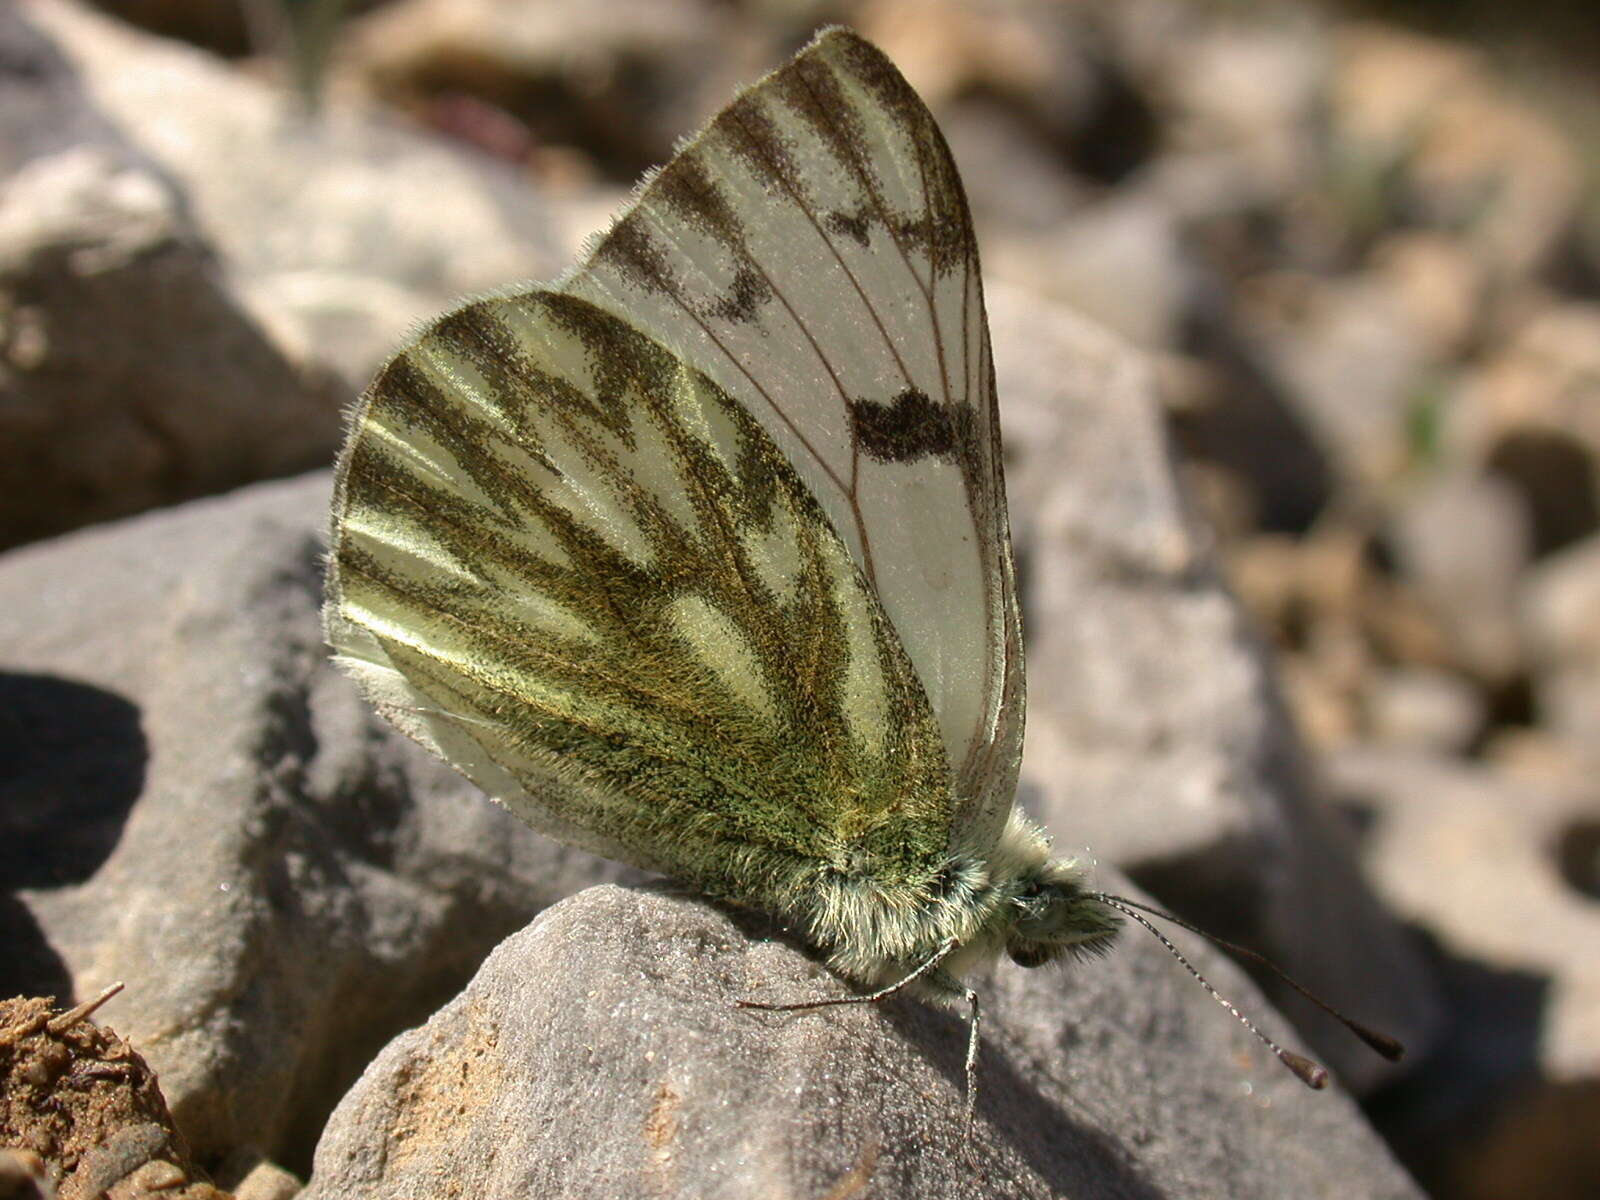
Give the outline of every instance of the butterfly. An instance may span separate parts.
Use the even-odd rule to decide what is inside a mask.
[[[739,95],[653,175],[580,263],[555,283],[474,299],[431,322],[383,367],[355,410],[337,473],[324,625],[338,662],[382,714],[540,832],[785,920],[874,998],[903,986],[972,1007],[968,1097],[977,1047],[977,1000],[963,976],[1002,955],[1027,968],[1106,949],[1128,908],[1091,888],[1080,863],[1051,857],[1046,835],[1014,806],[1025,706],[1021,626],[1007,517],[993,368],[973,226],[954,160],[929,111],[883,52],[836,27]]]

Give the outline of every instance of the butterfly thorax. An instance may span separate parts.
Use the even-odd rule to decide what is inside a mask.
[[[1120,924],[1114,912],[1092,896],[1085,882],[1086,868],[1075,860],[1050,858],[1048,841],[1032,822],[1014,813],[997,844],[987,853],[957,850],[921,887],[884,890],[872,877],[841,874],[819,881],[805,916],[813,942],[829,953],[830,964],[844,975],[873,985],[896,982],[953,943],[955,947],[940,963],[940,975],[957,978],[1004,955],[1023,967],[1038,967],[1070,955],[1097,954],[1108,948]]]

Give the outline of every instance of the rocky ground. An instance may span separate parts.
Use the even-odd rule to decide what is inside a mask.
[[[303,115],[286,69],[270,6],[106,2],[145,30],[63,0],[0,9],[0,545],[0,939],[0,990],[78,1002],[118,979],[128,988],[97,1014],[155,1069],[186,1155],[242,1196],[331,1195],[434,1195],[442,1171],[478,1194],[666,1195],[1417,1195],[1458,1198],[1592,1195],[1600,1086],[1600,235],[1586,126],[1486,51],[1320,10],[1141,0],[1112,5],[891,0],[742,6],[678,0],[400,0],[355,8],[331,43],[318,117]],[[845,20],[886,49],[937,112],[969,187],[984,255],[1029,638],[1029,733],[1022,798],[1069,848],[1216,931],[1260,946],[1332,1000],[1411,1042],[1408,1062],[1386,1069],[1263,980],[1283,1020],[1221,955],[1193,952],[1226,993],[1323,1055],[1361,1104],[1302,1093],[1146,938],[1065,977],[1001,970],[989,984],[978,1129],[962,1142],[959,1023],[914,1003],[753,1021],[722,1002],[749,989],[814,991],[828,979],[773,933],[531,835],[379,724],[326,663],[316,619],[330,462],[344,406],[405,330],[463,293],[556,274],[672,142],[827,20]],[[46,1135],[9,1117],[0,1142],[50,1159]]]

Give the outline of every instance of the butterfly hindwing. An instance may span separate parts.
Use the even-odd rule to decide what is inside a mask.
[[[787,892],[812,885],[807,872],[868,870],[885,884],[922,888],[943,862],[950,834],[948,771],[937,726],[911,666],[864,577],[808,490],[764,430],[712,383],[639,330],[573,296],[540,291],[475,302],[437,321],[387,365],[365,397],[339,469],[328,628],[345,666],[384,713],[534,825],[566,841],[687,880],[714,894],[784,909]]]

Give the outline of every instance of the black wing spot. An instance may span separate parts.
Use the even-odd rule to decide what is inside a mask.
[[[850,401],[851,418],[857,444],[867,456],[882,462],[903,462],[925,457],[948,457],[955,453],[959,442],[957,426],[949,410],[933,401],[920,389],[908,388],[887,404],[871,400]]]
[[[834,211],[824,214],[822,220],[824,227],[830,232],[849,239],[864,249],[870,249],[869,234],[871,219],[868,213],[863,210],[852,213]]]
[[[772,300],[773,290],[766,280],[746,265],[740,268],[723,295],[708,307],[708,315],[729,323],[741,324],[754,322],[759,318],[761,308]]]

